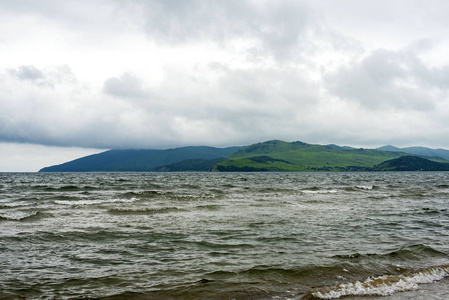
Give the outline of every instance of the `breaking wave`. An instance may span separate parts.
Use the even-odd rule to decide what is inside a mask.
[[[338,193],[338,190],[334,189],[322,188],[318,187],[314,186],[316,187],[305,188],[301,190],[302,193],[309,194],[329,194]]]
[[[113,215],[146,215],[159,214],[175,212],[183,211],[185,210],[180,208],[174,207],[164,207],[162,208],[151,208],[129,209],[123,209],[121,208],[109,209],[108,212]]]
[[[0,220],[17,221],[26,220],[24,219],[29,219],[38,215],[39,212],[37,211],[11,211],[9,212],[4,212],[0,213]]]
[[[301,299],[307,300],[312,299],[336,299],[348,296],[386,296],[405,291],[415,290],[419,289],[419,284],[429,284],[449,276],[449,265],[444,265],[442,266],[436,266],[402,274],[396,275],[386,275],[369,278],[363,281],[357,281],[344,283],[334,286],[315,289],[311,291]]]
[[[136,198],[131,198],[129,199],[98,199],[94,200],[90,199],[76,200],[55,200],[54,203],[57,204],[63,205],[78,206],[91,205],[95,205],[107,203],[129,203],[133,202],[137,200]]]

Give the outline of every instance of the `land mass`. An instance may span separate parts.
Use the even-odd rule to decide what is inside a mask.
[[[373,171],[449,171],[449,163],[444,163],[432,161],[431,160],[416,156],[402,156],[395,159],[389,160],[377,165],[372,168]]]
[[[186,147],[162,150],[149,150],[145,149],[137,150],[110,150],[100,153],[83,157],[58,165],[43,168],[38,172],[124,172],[128,171],[133,172],[141,172],[156,171],[156,169],[175,163],[184,162],[191,160],[204,160],[213,162],[216,159],[220,159],[243,148],[240,147],[217,148],[204,146],[192,147]]]
[[[218,171],[388,171],[397,171],[401,170],[416,171],[424,168],[408,162],[409,158],[398,162],[405,164],[403,168],[399,168],[394,160],[404,156],[411,157],[410,155],[404,152],[392,151],[386,151],[374,149],[360,149],[349,147],[342,147],[335,145],[316,145],[299,142],[289,143],[275,140],[256,144],[244,148],[228,156],[226,160],[217,164]],[[419,157],[422,159],[421,163],[430,165],[424,169],[444,170],[448,161],[440,157]],[[390,165],[382,165],[382,163],[393,160]]]
[[[412,147],[400,148],[389,145],[387,145],[376,149],[378,150],[389,151],[398,152],[402,152],[414,155],[428,157],[440,157],[449,160],[449,150],[438,148],[440,149],[432,149],[424,147]]]
[[[150,171],[163,172],[196,171],[249,172],[318,171],[449,171],[449,151],[442,149],[432,149],[421,147],[398,148],[393,146],[386,146],[376,149],[368,149],[334,145],[318,145],[299,142],[288,142],[273,140],[244,147],[217,148],[204,146],[194,147],[195,146],[161,150],[111,150],[77,159],[66,163],[41,169],[40,172],[146,172]]]

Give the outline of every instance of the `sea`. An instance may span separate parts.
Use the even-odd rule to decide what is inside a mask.
[[[449,172],[263,173],[204,173],[0,173],[0,299],[280,299],[445,299],[449,299]]]

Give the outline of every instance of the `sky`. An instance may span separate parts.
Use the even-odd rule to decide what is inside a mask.
[[[163,149],[191,145],[206,145],[219,147],[248,145],[274,139],[320,144],[333,144],[372,148],[390,144],[400,147],[419,146],[449,149],[449,17],[449,0],[341,0],[337,1],[323,0],[66,0],[0,0],[0,172],[31,171],[109,149]]]

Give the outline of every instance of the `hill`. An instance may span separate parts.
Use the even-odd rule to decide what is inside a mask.
[[[240,150],[228,156],[226,160],[217,164],[218,171],[349,171],[366,170],[387,160],[393,159],[404,155],[404,153],[396,152],[384,151],[373,149],[359,149],[348,147],[341,147],[334,145],[325,146],[295,142],[290,143],[277,140],[255,144]]]
[[[163,150],[111,150],[96,154],[84,157],[58,165],[43,168],[38,172],[108,172],[131,171],[143,172],[144,171],[154,171],[156,168],[183,161],[200,159],[205,160],[212,160],[225,157],[243,147],[239,147],[217,148],[204,146],[192,146]]]
[[[378,150],[387,151],[397,152],[401,152],[420,156],[431,157],[438,157],[443,158],[447,160],[449,160],[449,150],[441,149],[434,149],[423,147],[410,147],[400,148],[389,145],[387,145],[376,149]]]
[[[198,147],[186,147],[163,150],[111,150],[77,159],[66,163],[41,169],[40,172],[119,172],[124,171],[139,172],[154,171],[163,172],[200,171],[243,172],[252,171],[256,172],[265,171],[383,171],[421,170],[432,171],[446,170],[448,161],[443,158],[434,156],[424,158],[410,155],[393,146],[386,146],[376,149],[353,148],[348,146],[307,144],[299,141],[290,143],[278,140],[274,140],[255,144],[245,147],[239,147],[217,148],[204,146]],[[436,154],[423,147],[408,147],[407,151],[421,151],[418,153]],[[445,149],[435,149],[444,154]]]
[[[401,157],[394,159],[386,161],[380,164],[373,167],[373,171],[449,171],[449,163],[444,163],[432,161],[428,159],[420,157],[414,156],[401,156]]]

